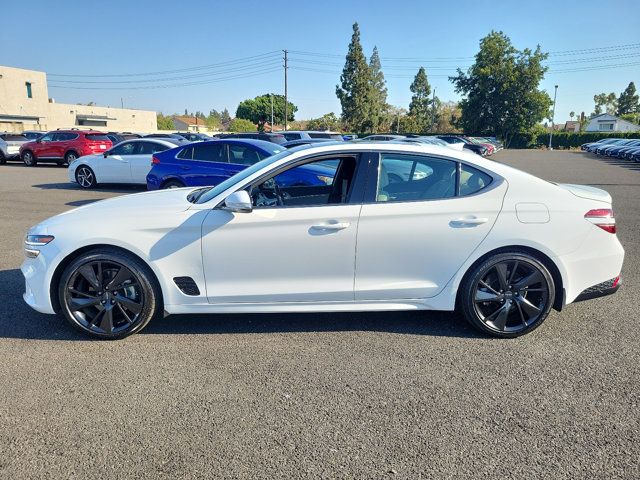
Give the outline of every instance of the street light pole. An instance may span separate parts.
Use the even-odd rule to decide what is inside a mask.
[[[270,94],[271,104],[271,129],[270,127],[271,132],[273,132],[274,118],[274,107],[273,98],[273,94]]]
[[[553,150],[552,145],[552,139],[554,126],[555,110],[558,85],[555,85],[554,96],[553,107],[552,112],[551,127],[549,141],[549,147],[548,145],[549,150]]]

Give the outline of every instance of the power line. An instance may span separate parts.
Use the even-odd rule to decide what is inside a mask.
[[[112,87],[108,86],[98,87],[89,87],[60,85],[49,85],[50,87],[67,89],[90,90],[134,90],[168,88],[188,86],[208,84],[216,83],[236,79],[240,79],[264,75],[282,70],[280,66],[276,68],[271,68],[247,74],[248,73],[210,80],[175,84],[151,85],[128,87]]]
[[[107,74],[93,74],[89,75],[83,74],[59,74],[53,73],[47,75],[54,77],[67,77],[90,78],[102,77],[106,78],[143,76],[178,73],[191,71],[204,70],[222,66],[226,66],[240,63],[244,63],[265,57],[276,56],[279,58],[279,51],[273,51],[260,54],[212,64],[172,70],[157,71],[153,72],[135,73]]]

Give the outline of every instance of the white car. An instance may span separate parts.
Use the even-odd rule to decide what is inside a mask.
[[[253,165],[216,186],[147,192],[105,200],[57,215],[30,229],[25,241],[26,259],[21,268],[26,281],[25,301],[37,311],[49,314],[61,312],[73,326],[97,338],[118,338],[140,331],[152,318],[164,314],[409,310],[453,310],[457,307],[471,324],[489,334],[509,338],[531,332],[543,322],[552,307],[558,310],[572,302],[617,291],[625,251],[617,239],[610,194],[594,187],[554,184],[502,164],[440,146],[365,142],[361,143],[323,144],[284,151]],[[297,168],[318,162],[335,167],[334,176],[314,186],[286,184],[277,178],[295,178]],[[399,161],[419,175],[390,178],[389,169],[398,170]]]
[[[68,167],[68,176],[70,181],[78,184],[83,188],[93,188],[101,183],[120,184],[146,184],[146,177],[151,168],[152,154],[177,147],[177,143],[170,139],[152,138],[142,138],[123,141],[114,146],[107,152],[80,157],[70,163]]]

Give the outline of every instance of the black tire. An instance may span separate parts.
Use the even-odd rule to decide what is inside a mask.
[[[170,180],[161,185],[161,189],[165,189],[182,188],[186,186],[181,182],[176,180],[175,180]]]
[[[0,165],[2,165],[6,164],[7,161],[5,156],[4,155],[4,154],[1,150],[0,153]]]
[[[57,165],[61,166],[65,164],[69,165],[75,160],[80,157],[78,155],[75,151],[70,151],[65,154],[64,161],[59,161]]]
[[[156,279],[149,267],[136,257],[120,250],[108,248],[100,248],[82,254],[68,265],[61,276],[58,291],[61,310],[68,322],[75,328],[92,337],[102,339],[120,339],[140,331],[154,318],[163,312],[161,291]]]
[[[88,189],[95,188],[97,185],[95,174],[91,168],[86,165],[80,165],[76,168],[75,175],[76,181],[81,188]]]
[[[493,255],[472,267],[465,276],[460,286],[459,307],[466,320],[474,327],[482,332],[498,337],[516,337],[529,333],[542,324],[548,315],[553,305],[555,296],[555,286],[553,277],[546,266],[537,258],[525,252],[515,251]]]
[[[22,160],[26,166],[30,167],[34,167],[37,166],[37,160],[35,156],[31,151],[28,150],[22,153]]]

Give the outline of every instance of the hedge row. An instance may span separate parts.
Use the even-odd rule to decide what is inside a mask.
[[[588,132],[581,132],[577,133],[571,132],[554,132],[552,139],[552,147],[556,149],[566,149],[578,147],[584,143],[593,142],[606,138],[640,138],[640,132],[620,132],[610,133]],[[516,135],[510,143],[509,148],[533,148],[548,147],[549,143],[549,133],[542,133],[533,136],[527,135]]]

